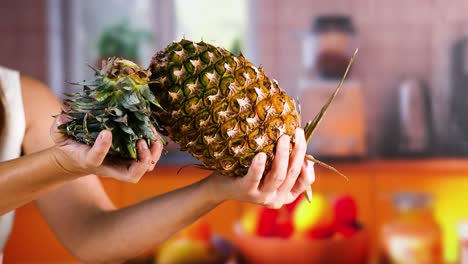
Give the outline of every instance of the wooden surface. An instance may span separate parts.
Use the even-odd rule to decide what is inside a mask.
[[[392,193],[400,191],[427,191],[435,194],[435,214],[444,229],[444,241],[445,257],[448,262],[453,262],[457,256],[456,224],[463,219],[468,219],[468,197],[468,160],[444,159],[430,159],[428,160],[386,160],[343,162],[330,162],[334,166],[349,177],[349,181],[332,172],[316,167],[316,181],[313,186],[313,191],[323,193],[329,196],[347,193],[352,195],[356,198],[359,208],[359,217],[368,229],[371,236],[370,251],[373,258],[377,255],[378,244],[378,233],[382,224],[389,220],[392,216],[391,204],[389,198]],[[54,237],[34,205],[30,204],[17,210],[17,215],[11,239],[7,245],[5,253],[5,263],[59,263],[76,261],[60,244]],[[102,179],[104,187],[115,204],[120,207],[127,206],[159,194],[170,191],[197,181],[208,175],[208,172],[192,168],[187,168],[177,175],[178,166],[161,166],[152,173],[147,175],[137,184],[130,184],[122,183],[109,179]],[[233,225],[248,205],[237,202],[229,202],[220,206],[205,216],[215,232],[229,238],[233,236]]]

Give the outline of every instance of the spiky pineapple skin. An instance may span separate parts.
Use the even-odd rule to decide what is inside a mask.
[[[181,150],[188,152],[204,163],[207,168],[218,171],[222,174],[230,176],[242,176],[246,174],[254,156],[260,152],[265,152],[267,156],[266,170],[270,169],[274,156],[275,146],[279,137],[284,134],[292,136],[301,122],[293,100],[280,88],[275,80],[271,81],[261,68],[257,68],[242,56],[235,56],[227,50],[202,42],[196,43],[185,39],[173,43],[154,56],[149,68],[152,73],[150,88],[165,111],[155,110],[153,114],[158,124],[157,129],[180,145]]]
[[[112,57],[103,61],[101,70],[95,70],[95,82],[89,85],[84,85],[83,92],[68,94],[69,98],[64,101],[63,113],[71,117],[71,121],[61,125],[59,128],[63,134],[70,136],[79,141],[92,146],[101,130],[107,129],[112,132],[112,145],[109,153],[125,158],[137,159],[136,142],[140,139],[144,139],[149,143],[156,139],[150,104],[157,105],[157,101],[149,88],[148,84],[151,73],[131,61],[116,57]]]

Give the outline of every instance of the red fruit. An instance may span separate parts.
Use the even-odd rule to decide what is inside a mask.
[[[278,210],[277,210],[279,214],[276,221],[275,230],[274,235],[283,238],[288,238],[293,234],[294,228],[294,227],[290,211],[285,207],[283,207]]]
[[[275,232],[276,222],[279,216],[279,210],[267,208],[268,207],[262,207],[260,210],[258,220],[257,231],[257,235],[267,237],[276,235],[275,234]]]
[[[279,223],[278,224],[277,222],[275,235],[282,238],[290,238],[294,231],[293,223],[290,219],[286,221]]]
[[[301,199],[302,197],[300,194],[294,201],[290,203],[285,205],[284,207],[288,210],[288,212],[292,213],[294,209]]]
[[[210,240],[212,236],[212,232],[211,227],[208,222],[202,221],[199,226],[198,229],[198,231],[195,237],[197,239],[203,240],[204,241],[208,241]]]
[[[335,213],[335,222],[337,226],[339,226],[351,224],[355,222],[357,218],[357,206],[355,200],[349,195],[345,195],[343,196],[337,197],[334,201],[333,205]]]
[[[190,239],[204,241],[208,241],[211,239],[212,233],[211,228],[208,222],[202,219],[200,219],[179,233],[179,237],[184,237]]]
[[[343,226],[338,226],[336,229],[336,233],[344,237],[348,237],[352,236],[358,232],[358,229],[354,226],[356,225],[341,225]]]
[[[306,236],[307,238],[314,239],[324,239],[332,237],[335,231],[334,225],[328,225],[330,226],[325,226],[317,228],[314,228],[308,231],[307,230]]]

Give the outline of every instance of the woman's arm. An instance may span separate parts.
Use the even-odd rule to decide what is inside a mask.
[[[257,155],[247,175],[241,178],[231,178],[215,174],[189,186],[148,200],[126,208],[115,210],[110,206],[106,207],[103,201],[108,199],[99,199],[102,189],[94,187],[90,180],[80,183],[82,188],[78,188],[78,183],[64,187],[40,200],[41,209],[45,214],[53,229],[61,239],[75,255],[85,262],[103,262],[118,263],[135,256],[153,247],[190,224],[224,201],[233,199],[262,204],[277,208],[286,203],[290,202],[305,190],[306,186],[310,185],[314,179],[312,164],[306,162],[302,167],[302,172],[299,180],[295,180],[299,176],[286,173],[288,166],[284,158],[276,159],[276,165],[286,164],[285,168],[277,168],[278,177],[271,174],[261,183],[265,162],[265,155]],[[284,141],[282,145],[283,152],[288,153],[288,145]]]
[[[54,135],[57,141],[54,145],[46,128],[53,120],[51,116],[60,112],[60,106],[43,85],[36,81],[22,77],[21,80],[26,118],[26,129],[23,144],[23,151],[29,155],[16,159],[0,163],[0,215],[31,201],[36,199],[42,194],[61,184],[92,173],[103,173],[121,180],[136,181],[147,171],[155,167],[151,162],[158,159],[162,147],[160,143],[153,144],[151,153],[143,141],[139,142],[140,162],[124,162],[118,165],[106,165],[104,159],[111,145],[111,134],[108,130],[102,132],[95,145],[91,147],[69,140],[61,139],[59,135]]]
[[[184,188],[162,195],[129,207],[117,210],[107,197],[97,178],[92,176],[85,177],[69,182],[43,195],[38,201],[39,207],[55,234],[72,253],[85,262],[119,262],[137,255],[159,243],[188,225],[224,201],[232,199],[263,204],[273,207],[278,207],[293,200],[312,182],[314,176],[312,166],[304,164],[305,142],[302,130],[298,130],[299,134],[296,137],[296,145],[291,156],[289,156],[289,137],[282,137],[277,148],[277,153],[272,169],[261,183],[265,161],[265,154],[257,155],[247,175],[241,178],[230,178],[215,174],[201,181]],[[30,109],[27,114],[33,115],[34,133],[27,133],[28,138],[25,142],[27,152],[34,152],[50,146],[54,142],[44,140],[48,135],[47,120],[55,110],[47,107],[52,104],[49,94],[47,101],[40,101],[36,106],[42,110],[40,115]]]
[[[54,149],[50,148],[45,150],[22,158],[0,163],[0,215],[5,213],[29,202],[38,198],[40,195],[58,185],[67,181],[73,180],[75,176],[67,175],[58,164],[55,158]]]

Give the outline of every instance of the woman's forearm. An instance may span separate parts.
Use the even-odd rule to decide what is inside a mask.
[[[119,262],[145,251],[165,240],[220,204],[222,200],[213,195],[213,188],[208,180],[203,180],[187,187],[158,196],[138,204],[118,210],[101,213],[88,221],[89,225],[80,227],[81,231],[76,230],[76,234],[82,234],[87,238],[74,240],[80,242],[80,248],[77,253],[81,259],[92,262]]]
[[[48,190],[59,184],[76,178],[76,175],[69,174],[62,168],[56,159],[55,148],[50,148],[42,151],[16,159],[4,162],[0,162],[0,215],[36,199],[43,193]]]
[[[103,200],[91,178],[87,177],[71,182],[56,192],[52,192],[42,199],[41,211],[48,215],[48,219],[59,238],[72,253],[84,262],[89,263],[119,263],[151,248],[187,226],[226,200],[235,200],[266,205],[277,209],[284,204],[292,202],[312,183],[314,178],[313,167],[308,162],[304,162],[304,154],[298,155],[296,145],[291,156],[295,160],[294,164],[300,166],[300,176],[289,172],[297,170],[292,166],[288,165],[289,153],[289,140],[280,140],[277,146],[276,156],[271,169],[264,175],[267,156],[263,153],[257,154],[254,158],[247,174],[243,177],[230,177],[214,174],[198,182],[184,188],[164,194],[126,208],[118,209],[110,205],[99,205],[95,202]],[[302,134],[302,140],[296,141],[306,143]]]

